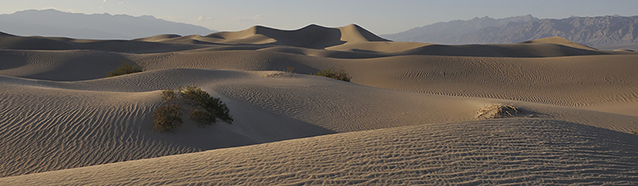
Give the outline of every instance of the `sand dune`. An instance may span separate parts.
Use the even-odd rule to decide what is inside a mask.
[[[48,38],[40,37],[20,37],[7,34],[0,32],[0,49],[6,49],[29,50],[67,50],[78,49],[72,43]]]
[[[589,50],[569,47],[561,44],[551,43],[522,43],[520,44],[504,44],[482,45],[460,45],[456,46],[444,45],[430,45],[401,52],[400,54],[407,55],[429,55],[452,56],[465,56],[488,57],[555,57],[581,55],[598,55],[607,54],[610,52],[603,52],[595,50]]]
[[[314,24],[295,30],[282,30],[259,26],[236,32],[221,32],[203,36],[160,35],[132,40],[89,40],[66,38],[22,37],[0,33],[0,136],[3,155],[0,159],[0,185],[79,184],[184,184],[210,183],[271,185],[276,184],[588,184],[634,185],[638,182],[636,136],[628,133],[638,129],[638,55],[632,52],[598,50],[557,37],[512,44],[490,45],[444,45],[387,41],[355,24],[332,29]],[[212,126],[199,127],[189,119],[173,134],[152,131],[152,111],[160,105],[161,89],[189,86],[199,86],[228,105],[235,120],[234,124],[218,123]],[[521,110],[513,119],[477,120],[477,111],[492,105],[512,105]],[[352,83],[308,75],[327,68],[342,68],[352,76]],[[138,64],[145,68],[144,72],[107,78],[106,74],[125,62]],[[293,66],[293,73],[283,71]]]
[[[220,38],[224,40],[220,43],[239,44],[265,44],[270,43],[280,45],[294,46],[308,48],[325,48],[331,46],[340,45],[346,43],[381,41],[388,41],[373,34],[357,25],[349,25],[344,27],[334,28],[328,28],[312,24],[297,30],[293,30],[289,31],[285,30],[281,30],[260,26],[255,26],[243,31],[233,32],[221,32],[208,35],[205,37],[212,38]]]
[[[424,125],[329,135],[250,146],[140,160],[5,178],[0,179],[1,183],[21,185],[42,184],[78,184],[82,185],[101,184],[233,184],[263,185],[282,184],[336,184],[340,185],[351,184],[363,185],[378,184],[403,185],[442,184],[534,184],[561,184],[630,185],[638,180],[638,172],[634,167],[638,166],[638,136],[611,131],[578,124],[551,120],[527,119],[506,119],[469,122]]]
[[[173,34],[162,34],[164,35],[160,35],[143,38],[135,39],[135,40],[139,41],[156,42],[164,41],[170,39],[183,37],[181,35]]]
[[[444,98],[449,102],[455,102],[459,104],[445,104],[437,98],[422,97],[417,103],[413,98],[423,95],[415,93],[405,93],[343,83],[320,77],[274,78],[263,73],[254,73],[184,69],[174,69],[148,72],[119,77],[96,80],[65,83],[2,77],[2,109],[3,139],[11,139],[4,142],[3,151],[12,153],[3,156],[3,176],[17,175],[168,155],[234,146],[259,143],[339,132],[366,130],[418,124],[424,122],[441,122],[456,117],[453,121],[471,120],[477,104],[457,98]],[[173,134],[162,134],[151,131],[150,112],[159,105],[159,90],[186,85],[198,85],[223,98],[232,110],[236,119],[233,125],[219,124],[213,127],[199,128],[192,122],[187,122],[184,128]],[[330,98],[346,94],[352,91],[370,92],[362,95],[352,95],[335,100]],[[459,113],[431,112],[437,110],[453,110]],[[385,113],[384,109],[393,109],[398,112]],[[323,91],[329,88],[336,88],[337,92]],[[351,104],[342,104],[346,100],[355,101]],[[375,98],[380,100],[373,102],[366,101]]]
[[[7,61],[0,70],[0,75],[52,80],[83,80],[105,77],[108,70],[116,68],[117,64],[127,59],[143,65],[149,70],[179,68],[225,69],[257,71],[266,70],[284,70],[288,67],[295,67],[295,72],[304,74],[313,73],[326,68],[343,66],[353,77],[353,82],[364,85],[408,91],[443,95],[492,98],[525,101],[567,106],[590,106],[612,102],[637,102],[638,98],[635,90],[638,83],[635,72],[638,68],[635,64],[638,55],[604,55],[539,58],[468,57],[456,56],[421,56],[417,55],[385,57],[341,58],[328,58],[321,56],[326,50],[307,49],[294,47],[272,47],[255,51],[248,48],[221,50],[207,50],[203,49],[177,52],[154,54],[136,54],[78,51],[4,51],[0,59]],[[340,53],[347,56],[351,53]]]
[[[477,110],[487,105],[504,103],[515,105],[537,114],[530,117],[551,118],[581,123],[625,132],[629,132],[635,124],[626,121],[638,121],[638,117],[520,102],[441,96],[381,89],[342,82],[326,78],[273,72],[251,72],[186,69],[172,69],[145,72],[118,77],[86,81],[66,82],[40,81],[6,77],[2,79],[3,92],[2,115],[4,125],[2,138],[7,140],[2,151],[11,153],[4,156],[3,176],[17,175],[131,160],[194,152],[218,148],[260,143],[340,132],[348,132],[433,123],[452,122],[473,120]],[[184,129],[172,134],[162,134],[152,131],[151,112],[159,105],[159,90],[187,85],[197,85],[222,98],[228,103],[236,120],[233,125],[218,124],[213,127],[198,128],[193,122],[187,122]]]
[[[556,36],[551,37],[533,40],[522,42],[523,43],[543,43],[558,44],[574,48],[582,49],[587,50],[597,50],[595,48],[580,44],[573,42],[563,38]]]

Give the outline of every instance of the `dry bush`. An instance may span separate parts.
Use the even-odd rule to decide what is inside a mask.
[[[177,105],[164,105],[159,107],[154,111],[153,116],[155,124],[154,128],[162,132],[167,132],[175,130],[178,127],[183,123],[182,119],[181,108]]]
[[[287,67],[286,72],[289,73],[293,73],[294,69],[294,67]]]
[[[134,64],[130,64],[129,62],[124,62],[126,63],[122,63],[122,65],[113,71],[107,73],[107,77],[111,77],[116,76],[133,73],[141,72],[145,69],[144,68],[138,65]]]
[[[162,91],[162,101],[167,102],[175,100],[176,96],[176,95],[173,89],[166,89]]]
[[[499,104],[495,105],[492,105],[478,110],[476,118],[479,119],[489,119],[502,118],[513,117],[520,113],[521,111],[520,109],[514,106],[510,105],[504,105]]]
[[[331,68],[326,69],[319,72],[315,74],[311,74],[317,76],[322,76],[331,78],[348,82],[350,82],[350,81],[352,77],[347,74],[343,68],[342,66],[339,70],[335,70]]]

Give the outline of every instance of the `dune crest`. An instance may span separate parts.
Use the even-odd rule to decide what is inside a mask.
[[[336,28],[329,28],[313,24],[312,24],[296,30],[282,30],[260,26],[254,26],[245,30],[234,32],[223,32],[215,33],[205,36],[211,38],[220,38],[225,40],[218,42],[237,44],[265,44],[270,43],[274,44],[310,48],[324,48],[343,44],[349,42],[389,41],[379,37],[357,25],[352,24],[347,26]]]
[[[7,33],[1,32],[0,33],[0,37],[14,37],[16,36]]]
[[[550,37],[538,39],[522,42],[520,43],[545,43],[558,44],[574,48],[576,48],[588,50],[598,50],[598,49],[581,44],[576,43],[558,36],[552,36],[554,37]]]

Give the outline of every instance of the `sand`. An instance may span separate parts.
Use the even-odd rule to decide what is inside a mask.
[[[405,185],[478,184],[569,184],[622,185],[635,183],[638,178],[638,151],[634,135],[572,123],[553,120],[531,119],[502,119],[467,122],[418,125],[414,126],[336,134],[249,146],[214,150],[203,152],[171,156],[26,175],[1,179],[5,184],[75,184],[86,185],[107,183],[112,184],[228,184],[232,185],[251,184],[263,185],[344,184],[368,185],[375,184]]]
[[[203,36],[162,35],[132,40],[88,40],[65,38],[23,37],[0,33],[0,136],[3,155],[0,159],[0,185],[217,184],[271,185],[276,184],[418,184],[592,184],[637,185],[638,136],[629,133],[638,129],[638,55],[630,52],[598,50],[560,38],[548,38],[515,44],[450,46],[422,43],[392,42],[379,37],[357,25],[334,28],[311,25],[296,30],[281,30],[259,26],[236,32],[221,32]],[[152,111],[161,104],[160,90],[188,86],[199,86],[228,105],[235,120],[232,124],[222,123],[201,127],[189,119],[174,133],[153,132]],[[476,117],[479,109],[499,104],[514,106],[523,111],[512,118],[482,120]],[[342,68],[352,76],[352,83],[309,75],[325,68]],[[144,72],[114,77],[105,76],[126,61],[144,66]],[[293,66],[293,73],[283,71]]]

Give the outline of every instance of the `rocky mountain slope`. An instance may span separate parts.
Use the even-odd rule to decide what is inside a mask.
[[[494,19],[487,17],[474,19],[466,21],[460,21],[460,20],[434,24],[412,29],[404,32],[382,36],[397,41],[408,41],[447,44],[475,44],[498,43],[516,43],[536,39],[557,36],[579,43],[601,49],[616,49],[623,48],[638,49],[638,16],[627,17],[619,16],[584,17],[572,17],[561,19],[538,19],[528,15],[527,16],[504,18],[505,19]]]

